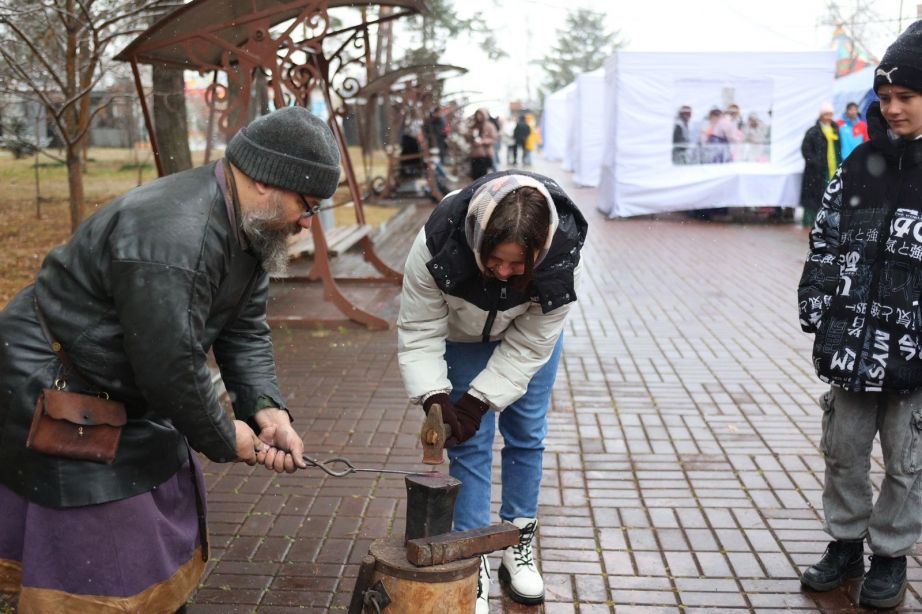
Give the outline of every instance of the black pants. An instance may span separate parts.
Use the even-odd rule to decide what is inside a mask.
[[[472,157],[470,160],[470,170],[471,180],[475,180],[487,174],[493,166],[493,157]]]
[[[511,155],[511,164],[515,165],[518,161],[518,153],[521,149],[523,160],[525,152],[524,143],[515,143],[509,146],[509,151]]]

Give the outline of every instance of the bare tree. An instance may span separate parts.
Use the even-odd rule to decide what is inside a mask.
[[[152,77],[153,99],[152,106],[154,129],[163,171],[167,175],[191,168],[192,161],[188,138],[188,126],[184,74],[184,70],[162,64],[153,64],[152,69]],[[181,6],[183,2],[171,0],[158,0],[154,3],[160,8],[152,22]]]
[[[93,118],[112,101],[113,95],[92,102],[90,94],[114,69],[108,62],[114,46],[145,29],[153,9],[157,10],[161,0],[0,0],[0,57],[4,69],[19,87],[30,90],[46,109],[52,126],[64,145],[69,191],[71,227],[74,231],[84,216],[84,193],[81,152]]]

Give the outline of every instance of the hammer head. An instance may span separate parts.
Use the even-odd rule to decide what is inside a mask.
[[[433,403],[430,408],[422,427],[420,437],[423,448],[423,464],[438,465],[444,462],[444,450],[446,438],[450,436],[450,427],[443,423],[441,405]]]

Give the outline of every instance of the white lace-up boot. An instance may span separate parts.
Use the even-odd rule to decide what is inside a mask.
[[[481,555],[481,559],[478,583],[478,590],[475,608],[475,614],[489,614],[489,595],[491,579],[491,574],[490,565],[486,555]]]
[[[521,537],[518,545],[507,548],[504,552],[501,566],[499,572],[501,580],[507,584],[510,596],[516,602],[529,605],[544,603],[544,582],[535,564],[533,552],[533,542],[537,525],[537,518],[516,518],[511,522],[520,529]]]

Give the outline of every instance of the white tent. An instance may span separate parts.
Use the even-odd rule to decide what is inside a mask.
[[[560,161],[565,157],[568,139],[568,131],[570,127],[570,108],[568,100],[570,93],[576,89],[576,84],[572,83],[545,97],[542,122],[542,130],[543,152],[545,159],[552,161]]]
[[[598,187],[604,141],[604,120],[605,70],[601,68],[598,70],[578,75],[575,81],[576,87],[576,101],[575,106],[577,117],[574,127],[575,153],[573,157],[573,182],[581,186]]]
[[[605,93],[605,140],[597,208],[613,218],[667,211],[730,206],[797,206],[804,162],[799,149],[805,132],[815,121],[820,104],[831,99],[835,66],[835,52],[741,53],[667,53],[616,51],[606,62]],[[688,104],[692,110],[688,156],[674,156],[673,136],[678,108]],[[708,109],[725,109],[737,105],[742,123],[718,116],[714,123],[708,122]],[[752,125],[746,122],[754,114]]]
[[[569,172],[573,171],[578,150],[577,137],[577,131],[578,115],[576,82],[570,83],[573,87],[566,92],[565,105],[567,110],[566,115],[567,122],[566,137],[566,144],[561,164],[563,170]]]

